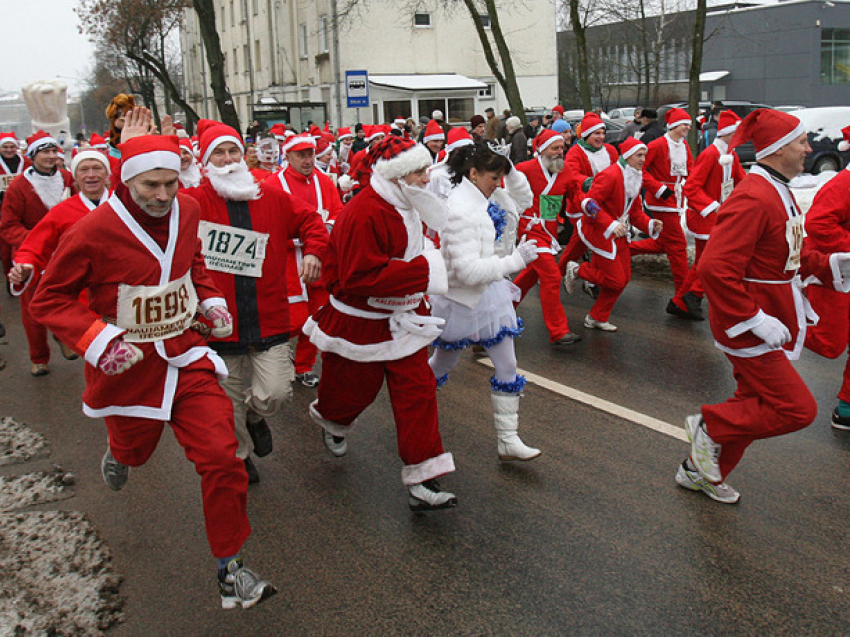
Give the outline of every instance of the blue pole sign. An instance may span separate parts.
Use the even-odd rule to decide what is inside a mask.
[[[369,92],[368,71],[362,70],[346,71],[346,86],[347,108],[369,108]]]

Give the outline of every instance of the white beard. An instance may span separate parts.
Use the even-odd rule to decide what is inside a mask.
[[[62,201],[65,188],[63,176],[58,169],[53,175],[45,176],[38,173],[31,168],[26,171],[26,178],[32,185],[41,200],[48,210]]]
[[[433,192],[424,188],[407,185],[403,180],[399,180],[399,187],[404,197],[419,214],[422,221],[431,229],[439,232],[445,227],[448,216],[448,210],[446,204],[443,199]]]
[[[339,162],[347,162],[349,158],[351,147],[350,145],[340,144],[339,151]]]
[[[217,194],[226,200],[241,201],[249,201],[259,198],[259,186],[255,181],[244,160],[239,163],[235,163],[219,168],[207,163],[205,167],[206,175]]]
[[[544,166],[550,173],[559,173],[563,171],[564,165],[564,160],[562,157],[556,158],[552,158],[541,154],[541,159]]]
[[[624,167],[624,180],[625,192],[627,201],[632,201],[638,196],[642,185],[643,173],[626,164]]]
[[[202,177],[200,167],[195,161],[192,161],[188,167],[184,170],[181,170],[179,177],[179,181],[184,188],[193,188],[199,185]]]

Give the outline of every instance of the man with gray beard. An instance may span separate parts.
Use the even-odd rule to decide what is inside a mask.
[[[570,331],[565,311],[560,300],[561,275],[555,256],[561,250],[558,241],[558,219],[564,208],[564,200],[569,197],[577,185],[569,173],[564,170],[564,159],[565,143],[564,138],[554,130],[545,129],[535,138],[533,150],[538,154],[536,158],[517,164],[516,168],[527,176],[534,195],[533,205],[522,214],[518,230],[519,238],[528,240],[537,239],[538,258],[526,267],[513,282],[520,288],[523,298],[539,279],[540,285],[540,301],[551,345],[558,347],[569,346],[581,340],[581,336]]]

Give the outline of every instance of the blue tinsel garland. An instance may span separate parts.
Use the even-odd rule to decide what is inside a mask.
[[[500,343],[508,336],[515,338],[519,337],[524,329],[524,325],[521,318],[517,317],[517,328],[502,327],[497,335],[491,338],[482,340],[470,339],[463,339],[456,341],[447,342],[438,337],[431,345],[434,347],[450,351],[455,351],[464,349],[472,345],[480,345],[486,348],[491,347]]]
[[[448,373],[436,378],[436,388],[438,389],[442,387],[447,381],[449,377]]]
[[[497,392],[515,394],[522,392],[527,382],[526,378],[521,375],[517,375],[514,381],[508,382],[502,382],[497,380],[495,376],[491,377],[490,382],[492,391]]]
[[[498,242],[502,235],[506,226],[506,211],[495,203],[491,201],[488,206],[488,213],[494,225],[496,233],[495,241]]]

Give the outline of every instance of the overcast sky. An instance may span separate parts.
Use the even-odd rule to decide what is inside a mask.
[[[77,4],[77,0],[0,0],[0,23],[3,27],[0,42],[0,90],[19,91],[21,86],[33,80],[56,78],[57,75],[83,79],[92,66],[93,48],[86,36],[79,34],[73,9]],[[69,86],[69,92],[76,93],[81,81],[62,78]]]

